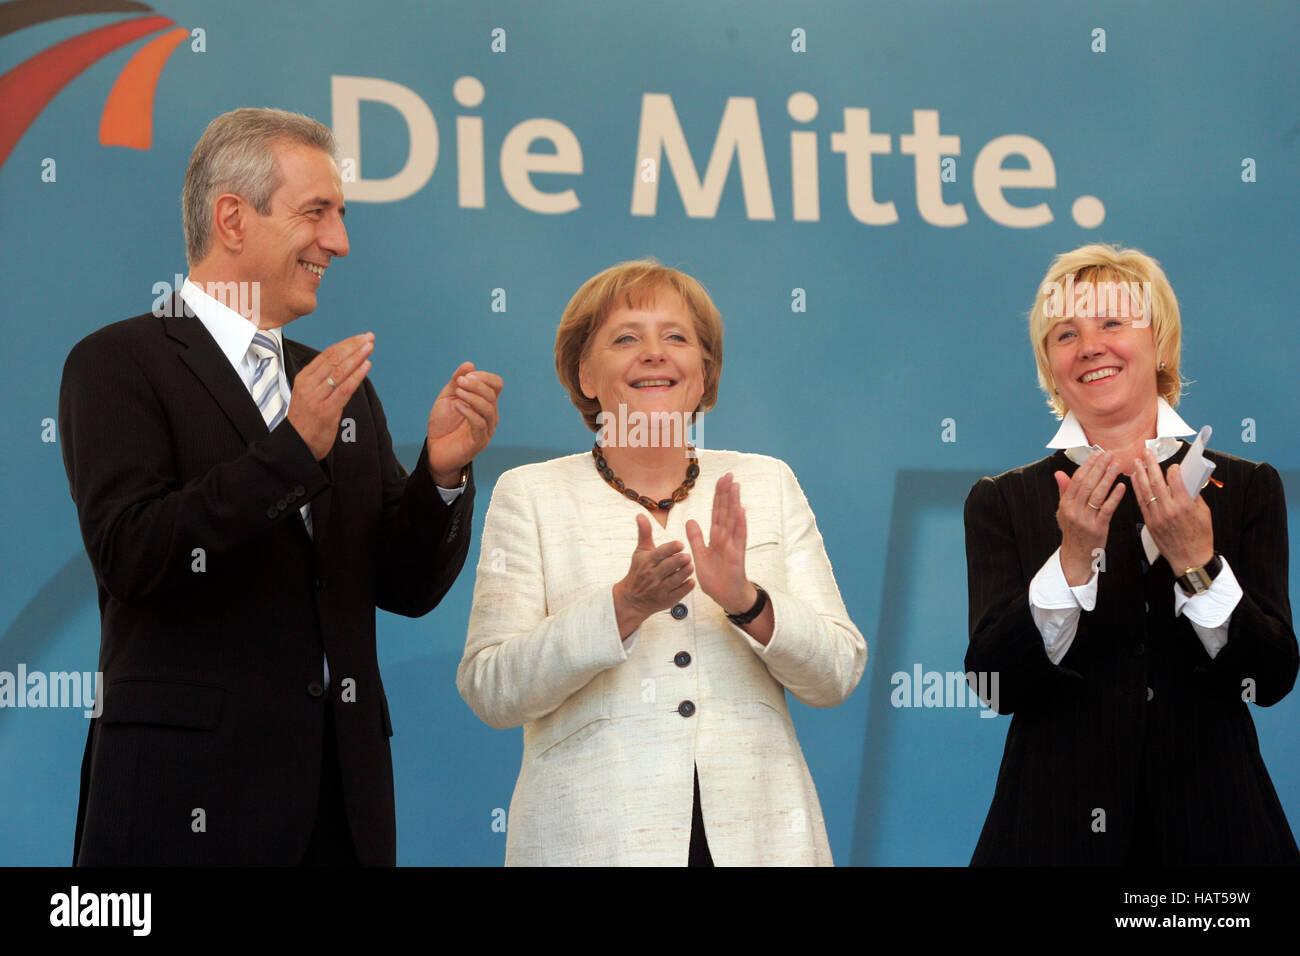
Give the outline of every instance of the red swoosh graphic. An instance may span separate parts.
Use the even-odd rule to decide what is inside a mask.
[[[175,21],[163,16],[152,16],[112,24],[70,38],[35,55],[0,77],[0,167],[5,163],[18,141],[38,115],[63,88],[96,61],[140,37],[169,26],[175,26]]]
[[[99,135],[100,143],[107,146],[113,145],[148,150],[152,141],[152,121],[154,97],[162,70],[172,50],[191,35],[186,28],[178,28],[155,38],[139,50],[124,67],[110,92],[102,114]]]

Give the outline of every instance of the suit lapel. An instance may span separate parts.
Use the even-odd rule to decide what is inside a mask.
[[[182,347],[178,354],[199,380],[235,428],[246,445],[267,438],[269,434],[266,423],[244,383],[201,321],[186,306],[178,293],[174,298],[171,316],[162,318],[166,334]],[[326,491],[312,501],[313,536],[318,545],[328,521],[330,491]],[[294,352],[302,347],[285,339],[285,370],[290,386],[301,362]],[[305,538],[307,533],[302,521],[297,522]]]
[[[200,320],[187,310],[182,299],[177,294],[171,316],[162,318],[166,334],[184,348],[178,354],[214,399],[247,445],[269,435],[266,425],[245,385]]]

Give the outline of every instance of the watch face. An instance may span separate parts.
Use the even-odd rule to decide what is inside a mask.
[[[1203,568],[1188,569],[1184,579],[1190,586],[1193,594],[1199,594],[1207,590],[1211,584],[1211,580]]]

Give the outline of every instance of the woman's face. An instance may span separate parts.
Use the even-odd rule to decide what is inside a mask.
[[[1154,331],[1141,302],[1122,295],[1117,309],[1107,305],[1106,296],[1092,294],[1092,290],[1075,286],[1075,308],[1048,332],[1046,347],[1055,386],[1069,411],[1073,411],[1087,431],[1089,423],[1110,423],[1131,421],[1149,413],[1156,400],[1158,357],[1156,353]]]
[[[602,411],[617,417],[620,405],[626,406],[626,412],[691,414],[698,407],[703,391],[703,354],[693,318],[676,291],[664,288],[635,308],[620,306],[611,312],[602,327],[595,332],[586,357],[580,365],[580,383],[585,396],[599,400]]]

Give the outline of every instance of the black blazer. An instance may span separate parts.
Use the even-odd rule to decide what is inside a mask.
[[[1245,594],[1231,616],[1228,643],[1211,660],[1187,618],[1173,615],[1174,573],[1162,557],[1147,569],[1139,538],[1140,512],[1130,485],[1111,522],[1095,610],[1082,613],[1075,639],[1059,666],[1051,663],[1029,610],[1029,582],[1060,543],[1056,470],[1072,475],[1076,467],[1063,452],[974,485],[965,504],[970,640],[965,662],[967,671],[999,674],[996,711],[1013,715],[993,800],[972,861],[973,865],[1123,864],[1129,848],[1139,785],[1147,787],[1164,864],[1300,864],[1300,854],[1259,752],[1255,730],[1244,695],[1253,690],[1254,702],[1268,707],[1290,692],[1297,674],[1297,648],[1287,592],[1288,545],[1283,487],[1273,467],[1207,450],[1222,488],[1210,485],[1202,493],[1211,511],[1216,551],[1226,558]],[[1165,465],[1183,460],[1185,444]]]
[[[395,817],[389,737],[393,729],[375,655],[375,608],[415,617],[431,611],[455,580],[469,550],[473,481],[450,507],[438,495],[423,449],[410,476],[395,459],[382,407],[368,379],[345,405],[340,435],[324,462],[318,462],[286,418],[270,433],[241,379],[198,319],[175,297],[173,318],[148,314],[106,326],[75,345],[65,365],[58,406],[65,464],[86,548],[96,577],[102,622],[103,711],[90,725],[83,764],[74,857],[79,864],[296,864],[302,858],[316,818],[325,709],[332,702],[349,823],[361,864],[395,864]],[[285,338],[283,360],[290,381],[317,351]],[[311,501],[314,538],[306,532],[298,507]],[[323,689],[322,653],[328,654],[331,687]]]

